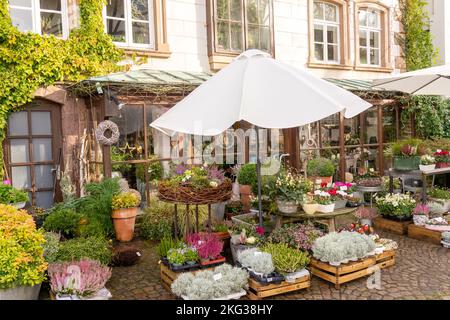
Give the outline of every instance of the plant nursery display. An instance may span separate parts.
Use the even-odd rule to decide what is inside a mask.
[[[197,251],[200,258],[200,265],[208,265],[220,263],[224,262],[225,258],[220,255],[223,249],[223,243],[215,234],[205,233],[194,233],[188,235],[186,240],[188,245],[195,249]]]
[[[368,256],[375,254],[376,245],[373,239],[365,234],[361,234],[356,232],[343,231],[338,233],[333,232],[317,239],[313,245],[312,249],[314,258],[334,266],[337,266],[343,263],[347,263],[350,261],[357,261],[358,259],[362,259]]]
[[[246,290],[248,287],[248,272],[238,267],[233,267],[227,264],[220,265],[213,270],[206,270],[193,273],[181,273],[172,284],[171,289],[174,294],[186,300],[215,300],[237,299],[246,294],[245,288]]]
[[[28,200],[28,192],[16,189],[11,185],[11,181],[7,180],[4,180],[0,185],[0,203],[3,204],[10,204],[20,209],[24,207],[25,207],[26,203]]]
[[[170,202],[192,204],[208,204],[224,202],[231,198],[232,190],[232,184],[230,179],[225,177],[224,171],[215,166],[187,166],[180,163],[175,169],[172,175],[167,179],[159,181],[158,186],[158,196],[161,200]]]
[[[394,169],[399,170],[415,170],[419,169],[420,162],[421,160],[421,156],[425,155],[427,152],[426,148],[422,141],[418,139],[411,138],[406,140],[398,141],[394,143],[386,150],[385,155],[393,157],[393,165]]]
[[[313,184],[311,181],[306,179],[301,176],[296,174],[290,170],[281,170],[276,179],[274,192],[279,210],[284,213],[293,213],[297,212],[299,202],[302,202],[304,195],[312,190]]]
[[[315,158],[308,161],[307,165],[306,172],[309,178],[313,180],[313,181],[320,180],[320,183],[326,183],[331,186],[333,176],[335,172],[335,168],[332,160],[325,158],[319,157],[321,158]]]
[[[288,245],[293,248],[305,251],[311,250],[313,244],[316,239],[324,235],[323,231],[317,228],[310,222],[307,222],[299,224],[293,224],[291,225],[287,224],[273,230],[270,234],[267,239],[268,242],[277,243],[284,243]]]
[[[252,248],[240,251],[239,251],[237,255],[237,260],[240,264],[240,265],[248,270],[260,275],[262,277],[266,277],[270,275],[275,271],[275,267],[273,264],[272,257],[269,253],[263,252],[256,248]]]
[[[112,198],[112,202],[111,206],[112,210],[112,217],[117,240],[125,242],[132,240],[134,233],[134,229],[136,216],[138,211],[138,207],[140,200],[136,194],[132,192],[128,191],[129,192],[123,192],[116,195]]]
[[[37,300],[41,284],[44,280],[47,267],[44,257],[44,249],[45,239],[42,230],[36,230],[35,224],[32,217],[26,211],[18,209],[9,205],[0,204],[0,300]]]
[[[421,156],[420,161],[419,169],[422,171],[429,171],[435,169],[436,165],[436,160],[434,156],[427,154]]]
[[[309,261],[309,256],[307,252],[300,251],[296,249],[290,247],[285,243],[265,243],[260,249],[264,252],[268,253],[272,256],[272,260],[275,267],[276,271],[285,276],[302,270],[308,265]]]
[[[407,194],[388,194],[383,197],[376,197],[376,205],[380,214],[384,217],[389,219],[401,221],[410,220],[412,215],[413,210],[416,205],[416,200]]]
[[[106,295],[100,290],[106,290],[105,285],[111,276],[111,269],[97,261],[93,260],[82,260],[78,261],[74,261],[61,263],[54,263],[49,265],[48,272],[50,280],[51,291],[56,295],[56,300],[67,300],[92,299],[100,299],[105,296],[109,299],[110,295],[108,291]]]
[[[373,208],[363,207],[365,206],[358,208],[354,213],[354,215],[357,219],[358,217],[359,222],[364,225],[372,226],[372,220],[377,217],[377,214]]]
[[[436,164],[435,167],[438,168],[445,168],[449,166],[450,162],[450,152],[446,150],[437,149],[435,153],[433,155],[435,159]]]

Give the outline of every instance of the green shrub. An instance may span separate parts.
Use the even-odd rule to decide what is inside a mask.
[[[168,253],[171,249],[177,249],[182,247],[183,243],[184,242],[179,241],[175,241],[172,237],[168,236],[161,239],[160,243],[157,248],[157,252],[160,258],[161,257],[167,257]]]
[[[242,185],[249,185],[253,186],[253,185],[257,184],[257,179],[256,164],[250,163],[248,163],[243,165],[239,171],[237,178],[238,183]]]
[[[28,196],[28,192],[16,189],[11,185],[8,183],[0,183],[0,203],[5,204],[14,204],[22,202],[26,202],[29,200]]]
[[[114,210],[128,208],[133,208],[138,206],[140,202],[140,201],[137,195],[132,192],[123,192],[114,196],[113,195],[111,208]]]
[[[61,243],[57,255],[56,253],[55,261],[61,262],[70,261],[78,261],[84,258],[88,259],[96,260],[107,266],[111,262],[112,256],[112,251],[110,246],[107,240],[103,238],[95,237],[89,237],[87,238],[77,238],[66,241]]]
[[[72,209],[62,208],[50,213],[46,218],[43,224],[44,230],[54,232],[61,233],[65,236],[72,237],[79,235],[79,229],[80,223],[83,218],[83,214],[77,212]]]
[[[309,258],[307,253],[302,251],[297,250],[290,247],[285,243],[267,243],[260,249],[264,252],[271,254],[274,265],[277,271],[282,274],[292,273],[304,268],[309,262]]]
[[[149,179],[150,182],[162,179],[164,171],[164,169],[161,163],[161,161],[153,161],[147,165],[147,171]],[[136,167],[136,177],[140,179],[141,181],[145,181],[145,164],[137,164]],[[149,157],[149,160],[157,160],[158,156],[153,155]]]
[[[316,158],[308,161],[307,166],[307,172],[308,176],[313,177],[326,177],[333,176],[335,171],[335,168],[332,161],[330,159],[324,158]]]
[[[44,245],[44,257],[46,261],[46,262],[51,263],[55,262],[56,260],[59,249],[60,243],[60,234],[52,232],[46,232],[44,235],[46,242]]]
[[[142,223],[140,227],[140,236],[145,239],[154,240],[159,240],[167,236],[171,236],[172,232],[172,226],[171,221],[165,218],[158,219],[154,219],[149,215],[144,215]]]
[[[434,187],[430,189],[429,188],[428,195],[429,197],[437,199],[449,200],[450,198],[450,190],[449,190],[445,188]]]

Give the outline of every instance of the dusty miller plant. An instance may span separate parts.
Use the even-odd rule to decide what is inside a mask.
[[[261,273],[265,276],[270,274],[274,272],[275,268],[273,264],[272,257],[269,253],[262,252],[255,248],[244,250],[238,252],[237,258],[243,267],[249,268],[253,271],[257,273]]]

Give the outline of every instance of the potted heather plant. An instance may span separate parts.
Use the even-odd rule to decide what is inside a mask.
[[[223,242],[219,240],[217,236],[213,234],[205,233],[194,233],[187,236],[187,243],[191,246],[197,251],[200,258],[200,264],[203,266],[221,263],[225,262],[225,258],[220,255],[223,249]]]
[[[327,183],[328,186],[332,184],[333,177],[335,170],[334,164],[333,164],[332,160],[325,158],[316,158],[308,161],[306,170],[308,177],[314,181],[319,181],[319,183]]]
[[[138,212],[138,207],[140,200],[138,196],[133,192],[123,192],[112,197],[112,217],[117,240],[124,242],[131,241],[133,238],[135,223],[136,216]]]
[[[414,209],[413,214],[413,220],[414,224],[420,226],[424,226],[429,219],[430,208],[428,205],[418,203]]]
[[[449,166],[450,162],[450,152],[446,150],[444,150],[438,149],[433,155],[435,159],[436,163],[435,167],[438,168],[445,168]]]
[[[420,161],[419,169],[424,172],[429,171],[435,169],[436,163],[436,158],[430,155],[426,154],[421,156]]]
[[[368,208],[363,206],[357,209],[354,214],[357,219],[358,217],[359,222],[363,225],[368,225],[369,227],[372,226],[372,221],[377,215],[374,209],[372,208]]]

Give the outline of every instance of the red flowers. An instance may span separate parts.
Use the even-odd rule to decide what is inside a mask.
[[[445,150],[439,150],[435,152],[434,155],[435,156],[448,156],[450,153],[449,151]]]
[[[256,228],[256,233],[257,233],[261,236],[263,236],[265,234],[265,230],[264,227],[259,226],[257,227]]]
[[[321,184],[321,188],[323,189],[327,187],[328,184],[326,182],[322,182]]]
[[[331,196],[335,196],[337,193],[337,188],[332,188],[327,191]]]

